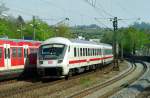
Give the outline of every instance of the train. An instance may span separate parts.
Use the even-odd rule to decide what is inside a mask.
[[[2,39],[1,37],[0,42],[0,80],[4,80],[9,78],[18,77],[26,70],[24,69],[31,69],[35,67],[36,67],[37,59],[36,55],[39,47],[41,43],[40,41],[23,40],[15,39]]]
[[[48,39],[42,43],[39,47],[38,53],[37,56],[37,72],[39,76],[39,77],[44,78],[42,77],[59,78],[64,78],[68,79],[68,78],[77,73],[80,73],[89,70],[94,70],[106,65],[107,64],[111,63],[113,60],[112,46],[108,44],[100,43],[98,43],[90,41],[75,39],[69,39],[61,37],[54,37],[56,38],[52,38]]]

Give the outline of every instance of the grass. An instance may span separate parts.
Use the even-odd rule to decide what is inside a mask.
[[[80,80],[80,84],[86,87],[90,86],[92,84],[92,80],[88,77],[84,78],[81,78]]]

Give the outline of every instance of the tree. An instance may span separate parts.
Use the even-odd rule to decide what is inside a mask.
[[[66,24],[61,24],[59,25],[57,26],[59,27],[55,27],[55,36],[64,37],[69,38],[73,38],[73,34],[69,28]]]
[[[20,37],[22,40],[23,36],[23,29],[26,29],[24,27],[25,23],[23,18],[21,18],[23,17],[19,15],[16,21],[17,27],[18,29],[16,30],[20,33]]]
[[[2,13],[4,12],[9,10],[10,9],[6,7],[4,3],[1,3],[0,6],[0,15],[4,14]]]

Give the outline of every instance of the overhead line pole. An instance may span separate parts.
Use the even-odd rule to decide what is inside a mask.
[[[33,40],[35,40],[35,27],[36,29],[35,20],[35,16],[33,16]]]
[[[118,18],[116,17],[115,16],[112,22],[113,22],[114,33],[113,36],[113,48],[114,62],[114,70],[118,70],[117,71],[119,70],[118,59],[118,46],[117,37],[118,23]]]

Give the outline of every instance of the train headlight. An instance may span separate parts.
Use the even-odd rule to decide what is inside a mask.
[[[43,61],[39,61],[39,64],[43,64]]]
[[[58,60],[58,63],[62,63],[63,60]]]

